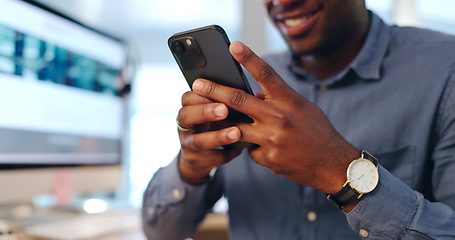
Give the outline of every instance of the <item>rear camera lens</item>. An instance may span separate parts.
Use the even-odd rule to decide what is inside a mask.
[[[178,41],[174,41],[171,46],[172,51],[177,55],[180,55],[184,53],[185,52],[185,48],[183,44],[182,43]]]

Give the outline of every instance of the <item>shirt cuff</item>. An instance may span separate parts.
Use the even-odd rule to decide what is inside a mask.
[[[154,222],[155,219],[161,215],[169,211],[169,206],[171,205],[176,206],[183,202],[187,205],[197,205],[202,199],[206,186],[206,184],[196,186],[188,184],[182,181],[179,175],[177,163],[179,159],[175,158],[168,166],[161,168],[155,173],[144,194],[143,205],[143,217],[149,222]]]
[[[360,237],[372,239],[399,239],[401,234],[409,227],[416,212],[418,204],[417,194],[405,184],[379,165],[379,181],[378,185],[374,191],[364,196],[358,204],[351,212],[347,213],[347,219],[351,227]]]

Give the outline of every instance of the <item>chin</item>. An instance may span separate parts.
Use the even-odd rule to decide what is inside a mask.
[[[324,38],[313,35],[312,37],[308,36],[296,37],[285,37],[285,41],[286,41],[289,48],[296,56],[314,56],[318,55],[323,56],[333,51],[332,45],[330,42],[324,41]]]
[[[313,44],[309,44],[308,42],[304,41],[296,41],[294,40],[290,41],[286,39],[288,47],[293,53],[294,55],[299,56],[311,55],[315,53],[317,48],[318,47]]]

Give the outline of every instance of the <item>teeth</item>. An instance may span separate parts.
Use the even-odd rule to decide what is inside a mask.
[[[301,24],[306,21],[308,17],[303,17],[301,18],[287,19],[284,21],[286,25],[291,26],[289,27],[294,27]]]

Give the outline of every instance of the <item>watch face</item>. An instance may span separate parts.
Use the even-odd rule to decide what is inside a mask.
[[[361,159],[356,160],[351,163],[348,169],[347,176],[351,186],[358,192],[362,194],[371,192],[377,185],[379,177],[378,176],[378,171],[376,166],[370,161],[366,159]]]

